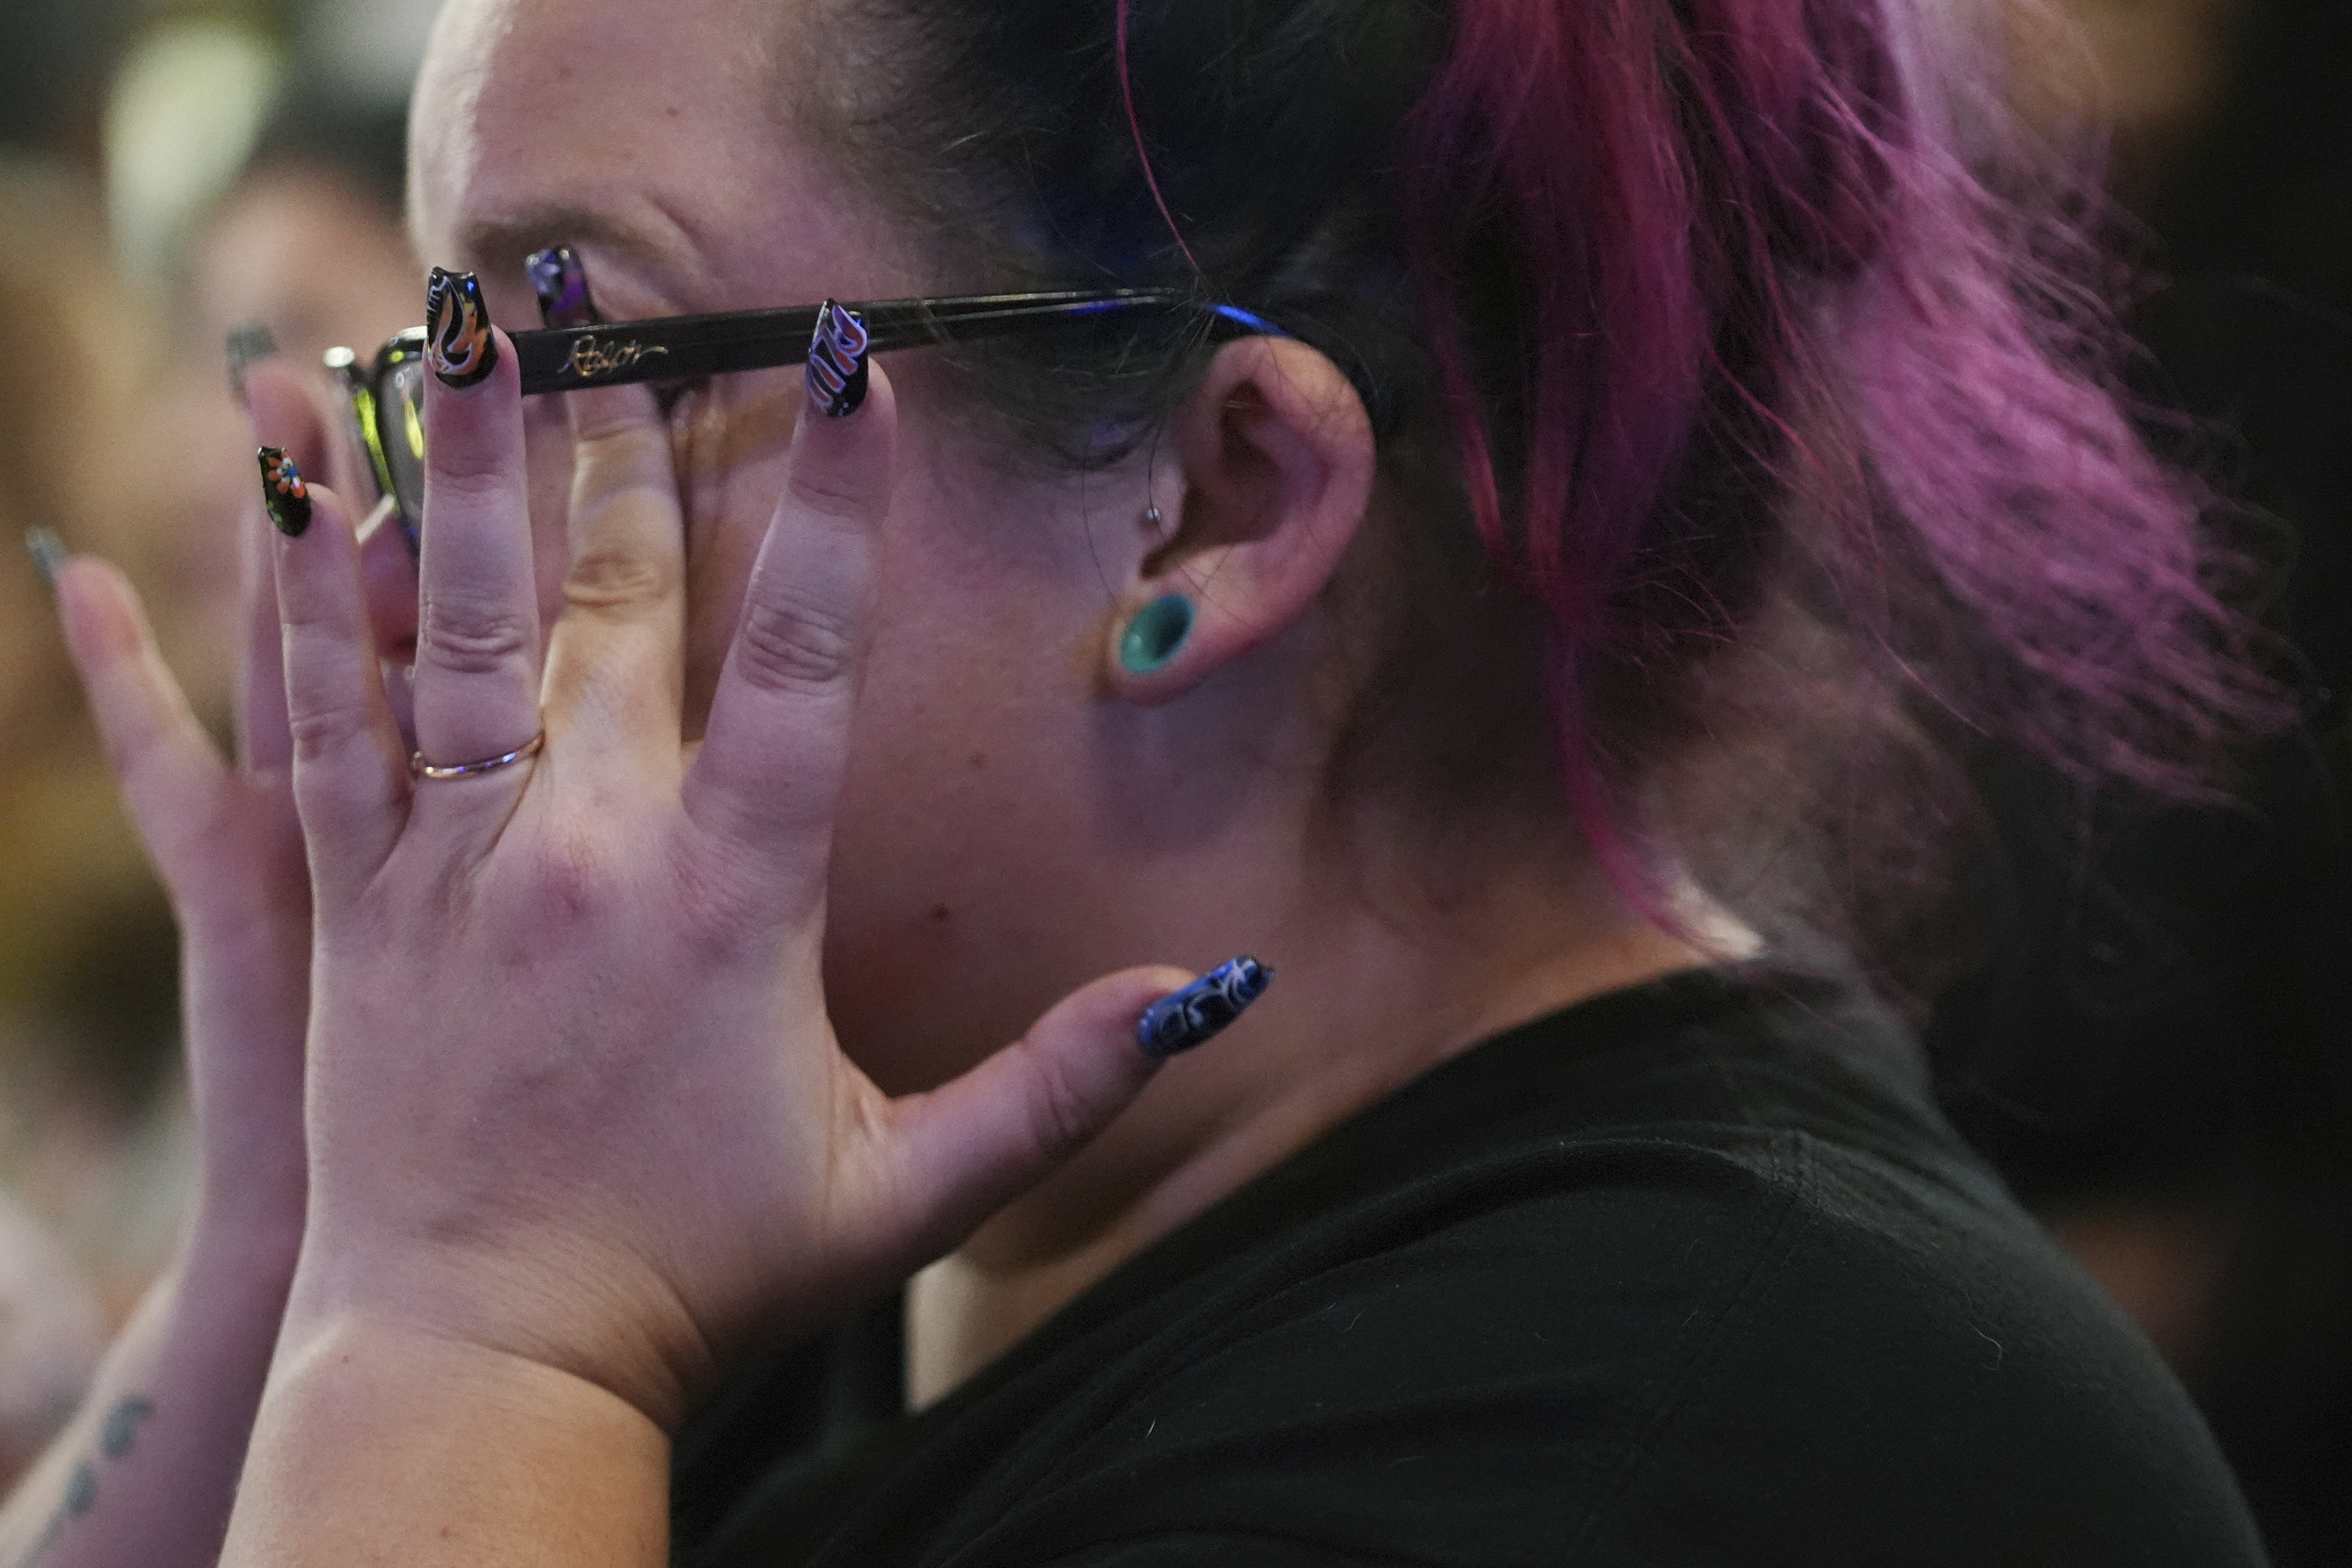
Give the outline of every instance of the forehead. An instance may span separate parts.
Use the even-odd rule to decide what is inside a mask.
[[[671,286],[745,299],[697,298],[690,308],[774,301],[779,274],[826,273],[825,258],[872,252],[878,228],[843,184],[837,163],[793,132],[784,101],[795,73],[777,68],[777,49],[790,8],[772,0],[451,0],[442,14],[418,88],[412,130],[413,221],[425,259],[499,271],[540,244],[584,241]],[[807,279],[848,298],[867,292],[859,279]]]

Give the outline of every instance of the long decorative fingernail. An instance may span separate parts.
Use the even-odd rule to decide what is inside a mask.
[[[57,531],[47,526],[28,529],[25,535],[25,544],[28,553],[46,584],[54,591],[57,573],[70,554]]]
[[[266,508],[273,524],[289,538],[300,538],[312,520],[312,502],[305,482],[294,460],[281,448],[264,447],[257,449]]]
[[[1235,1021],[1270,985],[1274,971],[1246,954],[1228,961],[1198,980],[1147,1007],[1137,1025],[1137,1038],[1146,1055],[1158,1058],[1171,1058],[1198,1047]]]
[[[868,386],[868,333],[857,313],[828,299],[820,310],[807,360],[809,397],[830,416],[839,418],[854,414],[866,399]]]
[[[281,350],[267,324],[250,323],[233,328],[226,333],[226,351],[227,375],[232,392],[240,406],[247,403],[247,377],[249,368],[254,364],[277,356]]]
[[[601,324],[604,320],[591,295],[583,263],[570,246],[561,245],[539,250],[526,259],[526,271],[534,292],[543,326],[551,329],[583,328]]]
[[[498,347],[478,279],[473,273],[452,273],[436,267],[429,277],[426,304],[427,360],[435,374],[445,384],[456,389],[470,388],[489,375],[498,363]]]

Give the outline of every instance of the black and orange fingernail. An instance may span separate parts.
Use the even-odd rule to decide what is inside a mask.
[[[25,544],[29,556],[46,584],[54,591],[58,573],[68,557],[69,552],[58,533],[53,528],[35,527],[25,532]]]
[[[807,360],[808,390],[812,401],[831,417],[841,418],[855,413],[866,400],[869,379],[869,336],[858,313],[828,299],[819,312]]]
[[[281,448],[262,446],[257,451],[266,508],[272,523],[289,538],[301,538],[312,520],[312,502],[306,484],[294,460]]]
[[[436,267],[429,277],[426,303],[426,358],[440,382],[455,389],[469,388],[488,377],[497,365],[499,350],[478,279],[473,273],[453,273]]]
[[[526,271],[536,298],[542,325],[550,329],[574,329],[601,325],[604,318],[593,301],[583,267],[574,250],[566,244],[538,250],[526,259]]]

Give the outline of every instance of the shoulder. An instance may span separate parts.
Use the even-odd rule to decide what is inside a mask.
[[[1558,1032],[1498,1042],[1421,1098],[1386,1108],[1100,1287],[949,1402],[908,1426],[819,1561],[1134,1564],[1209,1556],[1238,1563],[2260,1563],[2246,1513],[2198,1416],[2147,1348],[1971,1160],[1901,1078],[1813,1047],[1819,1031],[1718,1009],[1679,1058],[1645,1027],[1640,1054],[1583,1048]]]
[[[2199,1414],[2143,1339],[2025,1215],[1970,1184],[1955,1186],[1849,1147],[1800,1133],[1783,1143],[1769,1186],[1778,1202],[1726,1206],[1759,1221],[1749,1249],[1711,1246],[1732,1267],[1714,1279],[1670,1283],[1657,1294],[1691,1312],[1671,1342],[1633,1330],[1649,1373],[1619,1382],[1608,1478],[1578,1499],[1577,1534],[1589,1561],[1738,1562],[1799,1552],[1810,1563],[2260,1563],[2264,1558],[2234,1483]]]
[[[1521,1165],[1516,1201],[1480,1203],[1318,1266],[1278,1290],[1208,1303],[1097,1370],[1088,1393],[1028,1430],[1038,1462],[1002,1524],[1030,1551],[1125,1563],[1140,1543],[1208,1531],[1354,1561],[1438,1563],[1806,1561],[1812,1563],[2258,1563],[2259,1548],[2200,1421],[2151,1353],[2031,1231],[1933,1192],[1895,1202],[1912,1178],[1798,1132],[1701,1141],[1655,1136],[1601,1141]]]

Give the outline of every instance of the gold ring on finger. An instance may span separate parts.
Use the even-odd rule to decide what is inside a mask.
[[[413,776],[430,781],[447,781],[488,774],[534,757],[542,750],[547,738],[544,728],[526,744],[512,752],[478,761],[457,764],[436,764],[426,762],[420,752],[412,754],[411,766]]]

